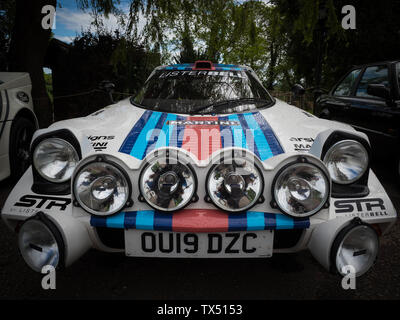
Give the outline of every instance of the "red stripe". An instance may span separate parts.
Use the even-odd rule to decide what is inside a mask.
[[[229,224],[228,214],[225,213],[218,210],[210,209],[185,209],[173,214],[172,221],[172,231],[177,232],[227,232]]]
[[[220,125],[187,125],[185,128],[182,146],[182,148],[193,154],[200,160],[205,160],[209,158],[212,153],[222,148],[220,130]],[[218,121],[218,117],[189,117],[185,120],[194,121]]]

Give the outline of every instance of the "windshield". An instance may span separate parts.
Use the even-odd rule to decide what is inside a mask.
[[[203,70],[181,71],[157,70],[148,80],[137,96],[131,99],[132,103],[143,107],[147,109],[165,112],[190,114],[201,113],[229,113],[242,112],[259,108],[263,108],[272,105],[273,101],[270,95],[249,71],[237,70],[223,71]]]

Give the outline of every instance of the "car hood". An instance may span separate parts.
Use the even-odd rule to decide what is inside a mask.
[[[198,115],[194,116],[153,111],[133,106],[128,98],[98,111],[86,117],[67,120],[58,122],[46,129],[37,131],[34,138],[45,132],[62,129],[68,129],[76,136],[80,143],[83,157],[93,153],[101,153],[116,154],[130,161],[133,167],[138,166],[148,154],[160,148],[171,147],[186,150],[199,165],[206,165],[211,161],[212,155],[225,148],[236,147],[246,149],[254,154],[262,161],[282,153],[291,152],[308,152],[317,134],[333,127],[346,130],[352,129],[348,125],[320,119],[315,117],[309,113],[279,100],[270,108],[235,114],[207,115]]]

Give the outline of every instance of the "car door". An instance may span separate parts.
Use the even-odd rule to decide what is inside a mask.
[[[353,124],[353,117],[350,111],[351,101],[355,86],[358,80],[360,74],[362,70],[361,68],[355,68],[343,77],[335,87],[331,90],[330,94],[321,96],[317,101],[319,112],[318,116],[332,120]]]
[[[366,92],[369,84],[382,84],[393,91],[392,85],[390,79],[394,79],[391,75],[391,71],[388,64],[378,64],[376,65],[370,65],[365,67],[354,91],[354,96],[349,102],[349,113],[351,113],[352,125],[357,129],[365,132],[370,135],[380,135],[389,137],[397,135],[397,129],[398,125],[395,120],[395,114],[393,106],[386,99],[379,97],[370,95]]]

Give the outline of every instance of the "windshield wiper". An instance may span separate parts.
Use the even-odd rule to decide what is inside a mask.
[[[193,114],[200,112],[209,108],[216,109],[224,106],[227,105],[231,106],[233,104],[237,105],[238,104],[249,102],[252,103],[256,102],[257,103],[263,103],[268,104],[272,102],[269,100],[257,98],[241,98],[239,99],[235,99],[225,100],[215,103],[210,104],[203,106],[201,106],[195,109],[190,113]]]

